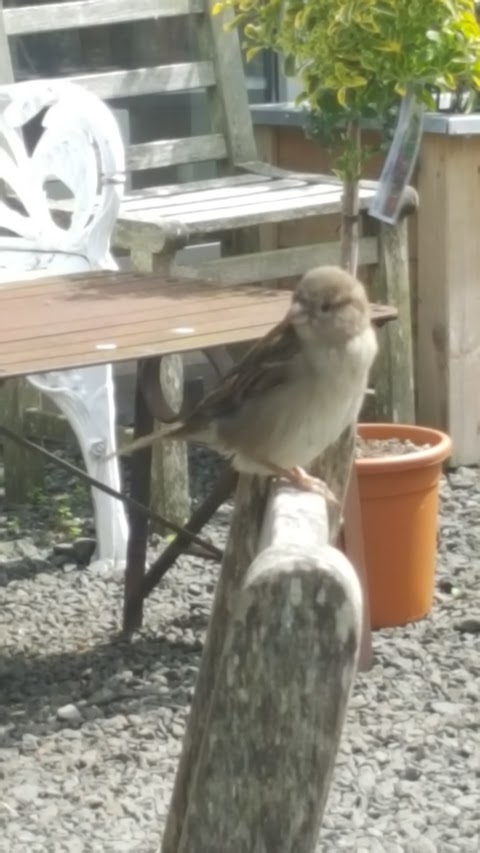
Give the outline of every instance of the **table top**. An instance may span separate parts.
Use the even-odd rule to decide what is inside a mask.
[[[165,275],[99,271],[71,275],[46,277],[2,284],[0,288],[0,379],[34,373],[192,351],[233,343],[252,341],[264,335],[283,317],[290,303],[291,292],[256,284],[228,287],[203,281],[169,278]],[[374,319],[379,323],[397,316],[395,309],[374,305]]]

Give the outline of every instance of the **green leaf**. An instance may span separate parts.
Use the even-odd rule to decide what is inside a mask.
[[[353,76],[353,75],[348,77],[348,86],[355,88],[366,86],[368,81],[366,77],[358,74]]]
[[[253,59],[262,51],[262,47],[251,47],[246,50],[246,54],[245,54],[247,62],[249,62]]]

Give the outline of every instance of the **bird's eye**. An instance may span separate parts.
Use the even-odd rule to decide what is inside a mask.
[[[321,313],[324,314],[328,313],[331,309],[332,305],[328,302],[323,302],[325,303],[321,303],[320,308]]]

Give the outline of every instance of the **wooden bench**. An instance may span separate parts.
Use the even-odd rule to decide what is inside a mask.
[[[205,126],[202,133],[171,139],[161,138],[162,122],[150,128],[149,138],[127,146],[127,170],[134,175],[134,182],[148,185],[124,198],[115,242],[142,257],[158,258],[167,253],[171,261],[175,248],[266,224],[340,212],[342,187],[340,180],[328,176],[291,174],[258,161],[237,32],[226,33],[219,17],[211,17],[211,0],[142,0],[133,4],[124,0],[74,0],[70,2],[47,2],[37,6],[16,2],[14,8],[3,2],[3,38],[0,29],[0,52],[3,56],[3,73],[14,79],[16,63],[8,60],[20,37],[26,49],[25,37],[35,32],[38,44],[42,36],[53,32],[58,40],[65,31],[79,28],[84,54],[88,62],[88,31],[128,23],[133,43],[130,60],[116,51],[114,71],[97,69],[92,73],[75,73],[67,76],[114,105],[123,104],[134,113],[142,96],[194,93],[201,98]],[[223,282],[264,280],[298,274],[317,263],[336,258],[336,245],[317,245],[286,250],[248,253],[247,257],[211,262],[194,266],[200,277],[215,275]],[[217,174],[215,178],[153,188],[148,172],[206,162]],[[368,181],[361,188],[361,209],[366,209],[376,187]],[[364,259],[372,261],[377,256],[373,240],[363,243]],[[175,18],[177,25],[174,37],[169,38],[168,23]],[[165,101],[150,101],[151,109],[162,111]],[[103,44],[108,52],[109,29],[103,30]],[[185,55],[195,55],[195,61],[185,61]],[[140,59],[142,67],[131,67]],[[94,63],[99,61],[98,52],[94,54]],[[102,61],[109,63],[109,53]]]
[[[221,18],[211,16],[212,0],[74,0],[33,5],[16,1],[14,7],[5,1],[0,19],[0,75],[13,79],[15,70],[20,74],[20,57],[29,51],[28,37],[35,33],[37,43],[53,33],[57,41],[76,31],[77,56],[92,69],[55,69],[116,106],[128,109],[133,138],[125,156],[132,189],[123,200],[113,240],[118,249],[129,252],[138,270],[175,271],[179,266],[178,248],[219,241],[222,256],[193,264],[181,263],[181,275],[214,279],[226,286],[296,275],[319,263],[339,261],[338,241],[281,248],[269,244],[268,225],[340,213],[343,187],[335,177],[310,174],[288,173],[259,161],[256,149],[237,31],[225,32]],[[398,229],[381,228],[377,235],[360,238],[360,264],[380,265],[385,286],[379,299],[403,306],[399,327],[409,325],[406,232],[403,222]],[[156,447],[154,453],[157,478],[169,481],[164,506],[169,515],[183,520],[189,508],[185,450],[180,444],[172,458]],[[166,111],[173,95],[195,97],[201,129],[184,128],[184,135],[163,139],[162,111]],[[182,365],[177,357],[165,371],[164,392],[181,405]],[[373,182],[363,182],[360,191],[360,208],[364,214],[375,191]],[[409,373],[411,358],[400,334],[394,346],[402,345],[398,359]],[[140,139],[135,122],[142,111],[146,124]],[[196,178],[172,185],[172,173]]]

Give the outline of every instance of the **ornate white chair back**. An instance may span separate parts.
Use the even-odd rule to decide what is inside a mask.
[[[110,252],[110,240],[122,198],[125,174],[124,146],[114,116],[98,97],[69,82],[37,80],[0,87],[0,282],[30,278],[37,280],[40,288],[42,276],[58,273],[65,274],[97,269],[116,269],[116,264]],[[29,382],[52,399],[67,418],[78,440],[88,473],[115,489],[120,489],[119,467],[116,459],[105,461],[105,457],[115,448],[115,404],[111,364],[56,372],[45,372],[28,376]],[[122,504],[97,489],[92,489],[97,539],[96,559],[108,567],[121,568],[126,560],[127,522]],[[41,135],[31,151],[26,139],[26,126],[43,113]],[[68,199],[69,214],[60,220],[52,211],[51,198],[53,194]]]

